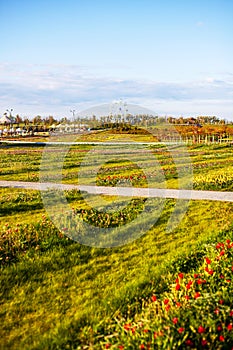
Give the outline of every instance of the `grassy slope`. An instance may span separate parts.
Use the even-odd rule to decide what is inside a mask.
[[[180,229],[169,237],[164,228],[167,212],[160,220],[158,225],[142,238],[122,248],[100,249],[80,246],[77,242],[67,246],[59,245],[44,252],[34,252],[22,258],[21,262],[4,269],[1,276],[4,324],[2,340],[5,348],[15,349],[26,348],[46,348],[51,341],[55,341],[62,329],[69,339],[69,326],[74,323],[77,330],[84,324],[98,324],[101,319],[106,319],[119,310],[126,311],[127,307],[135,298],[148,295],[158,290],[155,277],[161,274],[161,264],[174,257],[174,251],[179,252],[183,249],[187,254],[196,243],[198,235],[202,239],[216,230],[228,226],[222,219],[230,209],[228,205],[217,207],[210,203],[204,203],[201,207],[194,202],[188,216]],[[205,220],[198,220],[197,217],[203,217],[207,208],[211,210]],[[228,220],[232,222],[233,214],[231,210],[231,218],[228,214]],[[201,224],[203,231],[199,231]]]
[[[77,243],[71,242],[64,238],[54,240],[55,244],[49,244],[49,239],[45,237],[37,248],[30,248],[25,255],[20,255],[18,262],[2,269],[1,274],[1,298],[2,334],[1,341],[3,349],[48,349],[83,348],[91,348],[92,338],[92,329],[101,328],[101,322],[107,323],[109,318],[120,313],[128,313],[140,307],[140,301],[142,297],[148,297],[153,293],[159,293],[164,287],[160,277],[164,274],[163,267],[178,254],[188,255],[194,248],[199,240],[205,240],[209,236],[229,227],[233,217],[232,203],[198,202],[192,202],[184,219],[176,230],[169,235],[166,231],[167,221],[174,204],[173,200],[168,200],[160,218],[154,227],[138,240],[119,248],[100,249],[82,246]],[[0,194],[5,198],[0,221],[1,228],[7,222],[14,228],[19,221],[26,223],[33,218],[34,222],[41,221],[41,216],[44,212],[37,191],[33,193],[32,198],[28,201],[29,191],[2,189]],[[197,148],[195,157],[201,157],[200,161],[206,161],[209,149]],[[19,210],[24,205],[24,211],[19,215]],[[49,230],[46,225],[39,230]],[[216,158],[216,148],[212,157]],[[56,236],[56,231],[51,234]]]

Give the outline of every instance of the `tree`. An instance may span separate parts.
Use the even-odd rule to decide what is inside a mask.
[[[15,118],[15,122],[18,124],[22,123],[23,121],[21,117],[20,117],[18,113]]]
[[[55,120],[53,116],[48,116],[50,117],[45,117],[47,118],[43,119],[43,121],[45,124],[50,126],[58,122],[57,121],[56,118]]]
[[[28,117],[24,117],[23,120],[23,124],[24,122],[25,126],[30,124],[29,118]]]
[[[32,123],[35,125],[38,125],[42,123],[43,122],[41,116],[38,115],[32,119]]]
[[[60,121],[63,125],[64,122],[64,124],[68,123],[68,121],[67,117],[63,117]]]

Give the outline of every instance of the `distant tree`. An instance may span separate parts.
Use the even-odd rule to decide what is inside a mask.
[[[28,117],[24,117],[23,120],[23,124],[24,122],[25,126],[30,124],[30,121]]]
[[[177,119],[175,121],[176,124],[184,124],[185,122],[183,117],[182,116]]]
[[[60,122],[65,124],[69,122],[68,121],[67,117],[63,117],[60,121]]]
[[[44,125],[49,125],[50,126],[58,122],[57,121],[53,116],[50,116],[45,118],[44,117],[43,122],[46,124]]]
[[[218,124],[220,123],[220,119],[218,117],[214,116],[199,116],[198,115],[197,120],[200,124]]]
[[[42,123],[43,121],[41,116],[39,115],[38,115],[32,119],[32,123],[35,125],[43,124]]]
[[[162,116],[158,118],[158,122],[159,124],[166,123],[166,117],[165,117]]]
[[[170,124],[175,124],[176,122],[176,118],[170,116],[167,118],[167,122]]]
[[[18,124],[22,123],[23,121],[23,120],[19,115],[18,113],[15,118],[15,122]]]

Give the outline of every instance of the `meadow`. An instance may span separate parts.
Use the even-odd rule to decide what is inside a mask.
[[[232,231],[233,213],[232,203],[208,201],[190,201],[183,219],[169,232],[166,227],[178,201],[182,207],[186,201],[169,199],[152,202],[139,197],[133,199],[83,194],[75,190],[65,192],[66,204],[72,215],[72,221],[62,212],[58,213],[59,228],[49,216],[44,204],[45,198],[39,191],[18,189],[0,188],[1,198],[0,214],[1,316],[1,336],[0,345],[2,349],[184,349],[230,349],[233,345],[233,311],[232,292],[233,256],[233,235]],[[232,176],[233,153],[231,144],[193,145],[187,146],[190,163],[179,149],[172,150],[163,145],[146,146],[150,151],[147,157],[143,150],[128,149],[124,146],[114,146],[107,157],[102,148],[94,147],[98,152],[90,153],[92,145],[76,145],[64,150],[58,146],[48,147],[44,164],[50,164],[49,171],[40,168],[44,153],[44,146],[23,146],[1,144],[1,149],[0,180],[33,181],[46,180],[67,183],[97,184],[103,186],[129,186],[144,187],[149,186],[177,188],[182,184],[187,185],[185,179],[191,163],[194,189],[203,190],[232,191]],[[78,216],[78,222],[88,223],[89,227],[114,228],[124,228],[126,224],[139,221],[145,206],[149,212],[145,218],[149,223],[148,229],[143,232],[143,226],[134,226],[142,231],[138,237],[121,245],[102,248],[95,244],[85,245],[69,238],[70,226]],[[151,221],[154,203],[161,208],[158,219]],[[62,161],[62,170],[59,175],[59,160]],[[117,150],[121,156],[112,159]],[[152,154],[157,158],[155,163],[151,162]]]

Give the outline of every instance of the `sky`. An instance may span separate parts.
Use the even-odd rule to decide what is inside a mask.
[[[135,104],[151,109],[157,114],[177,117],[183,116],[213,115],[229,120],[233,120],[233,22],[233,0],[227,0],[107,0],[0,0],[0,116],[8,109],[13,109],[13,115],[36,116],[72,117],[71,109],[78,115],[82,110],[121,99],[129,104]]]

